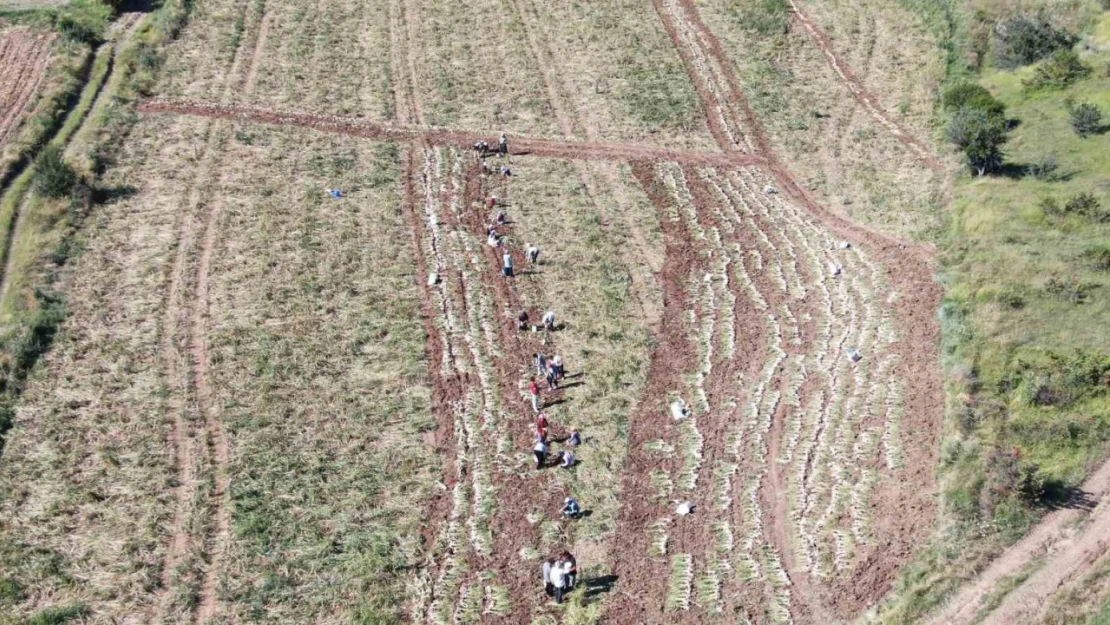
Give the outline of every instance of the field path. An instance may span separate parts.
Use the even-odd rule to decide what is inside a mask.
[[[269,30],[271,18],[271,13],[265,12],[260,21],[258,32],[252,54],[244,87],[244,93],[248,96],[253,93],[255,85],[258,70],[260,66]]]
[[[247,106],[232,106],[200,101],[170,100],[151,100],[138,105],[139,112],[158,113],[172,113],[192,116],[253,122],[282,126],[304,127],[320,131],[386,141],[410,141],[468,149],[477,141],[484,140],[496,145],[497,135],[487,132],[465,131],[419,126],[392,125],[373,123],[359,118],[279,111]],[[765,158],[755,155],[667,149],[636,144],[564,141],[556,139],[516,136],[511,143],[513,154],[579,160],[620,161],[670,161],[693,165],[743,165],[764,164]]]
[[[660,322],[662,313],[648,287],[650,276],[661,272],[663,254],[648,243],[641,223],[621,218],[631,213],[628,194],[622,192],[616,169],[609,165],[602,165],[597,172],[583,163],[576,163],[578,178],[585,187],[593,204],[604,217],[603,226],[611,228],[619,221],[619,229],[630,234],[634,254],[622,247],[625,264],[630,268],[629,275],[643,318],[653,327]],[[583,124],[581,120],[590,118],[572,102],[567,102],[564,93],[573,91],[551,68],[557,66],[541,24],[535,17],[536,8],[533,0],[509,0],[522,24],[535,64],[540,68],[547,93],[563,136],[570,140],[584,124],[587,140],[595,144],[600,141],[600,132],[596,125],[588,122]],[[615,202],[617,210],[608,209],[598,198],[611,197]],[[643,275],[637,268],[642,268],[648,275]]]
[[[910,133],[891,117],[882,107],[875,95],[871,93],[855,75],[851,68],[837,54],[828,35],[803,11],[797,0],[789,0],[790,6],[795,18],[803,27],[814,43],[819,47],[837,78],[848,88],[856,99],[868,112],[871,117],[911,150],[928,168],[934,171],[941,171],[943,166],[939,159],[925,143]]]
[[[1020,585],[1009,592],[1005,599],[988,617],[985,623],[1014,623],[1031,621],[1031,617],[1048,607],[1048,599],[1054,592],[1073,579],[1078,579],[1110,546],[1110,500],[1106,496],[1110,489],[1110,462],[1106,462],[1083,485],[1076,504],[1049,513],[1028,535],[1001,554],[970,584],[964,586],[962,591],[948,602],[942,611],[929,621],[929,625],[944,625],[976,622],[982,600],[992,593],[1003,579],[1017,574],[1038,557],[1048,555],[1045,564]],[[1087,524],[1075,535],[1073,528],[1085,518]]]

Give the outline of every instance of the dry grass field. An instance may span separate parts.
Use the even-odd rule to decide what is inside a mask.
[[[135,64],[159,76],[137,93],[86,102],[91,118],[128,119],[109,160],[96,150],[104,130],[77,128],[66,156],[100,193],[72,241],[73,259],[51,268],[67,314],[24,386],[0,458],[0,623],[568,623],[835,623],[870,619],[936,531],[944,512],[938,476],[946,406],[935,241],[947,222],[955,162],[941,141],[934,114],[944,67],[933,35],[907,7],[863,1],[687,0],[267,1],[195,0],[187,25],[159,56],[140,54]],[[563,357],[567,374],[557,389],[537,378],[554,453],[540,469],[531,454],[537,422],[530,395],[538,352]],[[541,563],[565,549],[577,556],[580,582],[562,605],[544,595]],[[48,42],[0,37],[0,58],[47,57]],[[0,117],[16,115],[38,65],[27,61]],[[114,32],[141,40],[164,17],[121,17]],[[555,466],[572,427],[583,435],[574,468]],[[478,154],[470,146],[508,132],[508,155]],[[560,514],[568,496],[582,503],[581,519]],[[1105,566],[1089,571],[1090,585],[1104,584]],[[505,254],[515,262],[515,277],[501,275]],[[106,74],[111,95],[127,76]],[[557,314],[553,330],[539,324],[546,311]],[[524,254],[532,244],[543,250],[535,265]]]

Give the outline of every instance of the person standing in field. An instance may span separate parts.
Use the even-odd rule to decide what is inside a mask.
[[[499,152],[500,156],[505,157],[508,153],[508,141],[506,133],[502,132],[499,138]]]
[[[548,384],[549,390],[557,390],[558,386],[558,381],[555,373],[555,369],[553,363],[548,363],[547,369],[545,373],[545,377]]]
[[[551,331],[555,330],[555,323],[556,317],[554,311],[549,310],[543,315],[542,320],[544,326],[546,330]]]
[[[566,567],[561,563],[556,563],[551,570],[550,577],[553,588],[555,601],[558,605],[562,603],[564,594],[566,590]]]
[[[545,593],[550,597],[554,597],[554,587],[551,581],[551,573],[556,563],[553,558],[548,558],[543,564],[542,570]]]
[[[537,419],[537,433],[541,440],[546,440],[548,431],[548,426],[549,424],[548,419],[545,413],[540,413]]]
[[[527,256],[530,264],[534,266],[538,264],[538,259],[541,251],[539,247],[533,244],[527,248]]]
[[[538,440],[533,447],[533,451],[536,462],[536,469],[538,470],[543,469],[548,451],[548,446],[545,440]]]
[[[521,310],[517,318],[517,326],[518,330],[523,331],[527,329],[529,316],[527,310]]]
[[[577,573],[576,558],[568,551],[564,551],[561,557],[566,575],[566,585],[568,590],[573,590],[576,581]]]
[[[555,354],[552,358],[551,363],[555,371],[556,379],[561,381],[564,376],[563,361],[560,355]]]
[[[503,256],[503,275],[508,278],[513,277],[513,258],[511,252],[507,249],[506,249]]]
[[[547,364],[546,354],[541,353],[534,353],[533,355],[535,368],[538,376],[542,376],[546,374]]]
[[[539,387],[534,377],[531,380],[529,391],[530,389],[531,400],[534,412],[539,413],[542,407]]]

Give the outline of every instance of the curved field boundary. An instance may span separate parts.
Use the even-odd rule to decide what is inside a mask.
[[[276,111],[255,107],[222,105],[208,102],[152,100],[139,105],[139,112],[158,113],[172,113],[202,117],[308,128],[320,131],[387,141],[415,141],[467,149],[480,139],[496,144],[496,136],[491,133],[469,132],[444,129],[378,124],[356,118]],[[530,137],[513,137],[512,142],[513,154],[577,160],[632,161],[636,160],[669,161],[695,165],[752,165],[765,163],[765,158],[754,155],[677,150],[630,144],[563,141]]]
[[[930,625],[946,625],[977,622],[982,601],[995,590],[1004,579],[1019,573],[1034,560],[1052,550],[1053,554],[1040,569],[1020,585],[1009,592],[1006,598],[989,616],[987,622],[996,623],[1017,622],[1026,620],[1048,605],[1049,596],[1071,580],[1078,579],[1107,549],[1106,535],[1110,535],[1110,506],[1106,497],[1110,490],[1110,462],[1106,462],[1083,485],[1081,499],[1090,502],[1098,502],[1093,512],[1088,515],[1089,506],[1076,506],[1051,512],[1026,536],[994,559],[984,571],[946,604],[942,611],[928,621]],[[1066,539],[1067,532],[1086,517],[1090,520],[1074,539]]]
[[[887,113],[879,103],[878,99],[867,89],[850,68],[836,53],[828,36],[802,9],[796,0],[788,0],[796,20],[802,25],[812,41],[819,47],[837,78],[848,88],[856,99],[868,112],[870,116],[910,149],[930,170],[941,171],[943,166],[938,157],[919,139],[906,130]]]

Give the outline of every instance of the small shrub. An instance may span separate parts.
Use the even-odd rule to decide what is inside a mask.
[[[85,616],[89,614],[89,609],[83,604],[79,603],[66,606],[46,608],[27,621],[28,625],[61,625]]]
[[[1047,57],[1057,51],[1070,48],[1078,41],[1078,37],[1053,25],[1046,12],[1042,11],[1034,15],[1022,14],[998,21],[994,29],[994,52],[996,64],[1005,69],[1012,69],[1030,64]]]
[[[1066,213],[1078,214],[1095,220],[1102,221],[1106,220],[1107,215],[1104,212],[1098,199],[1091,193],[1080,193],[1068,199],[1063,208]]]
[[[1038,202],[1038,206],[1046,216],[1057,216],[1063,213],[1062,209],[1058,201],[1052,197],[1044,197]]]
[[[980,176],[999,169],[1003,162],[1001,147],[1008,139],[1004,120],[999,117],[990,115],[983,110],[964,107],[951,116],[947,130],[948,139],[963,151],[968,164]]]
[[[36,165],[34,182],[37,193],[44,196],[54,198],[65,197],[71,193],[78,179],[76,172],[65,162],[60,148],[52,146],[44,149]]]
[[[1101,130],[1102,112],[1100,108],[1096,105],[1088,102],[1084,102],[1076,106],[1068,106],[1069,120],[1073,129],[1078,136],[1084,138],[1097,133]]]
[[[965,108],[977,109],[985,112],[990,116],[1005,117],[1005,104],[995,98],[987,88],[975,83],[966,82],[954,85],[945,90],[942,97],[942,107],[951,114]]]
[[[1110,246],[1099,246],[1089,247],[1079,257],[1092,268],[1097,271],[1110,271]]]
[[[1025,305],[1025,300],[1023,294],[1019,288],[1013,287],[1009,287],[1001,291],[996,295],[995,300],[1000,304],[1008,308],[1017,310],[1022,309]]]
[[[1028,166],[1028,173],[1037,180],[1049,182],[1056,179],[1059,166],[1057,156],[1053,153],[1049,153],[1039,158]]]
[[[73,0],[54,16],[54,27],[64,38],[80,43],[95,44],[103,41],[106,32],[113,12],[112,8],[95,0]]]
[[[1090,299],[1090,295],[1102,285],[1097,283],[1081,282],[1076,279],[1063,279],[1056,276],[1050,276],[1043,287],[1046,293],[1062,301],[1073,304],[1084,304]]]
[[[1060,50],[1052,54],[1051,58],[1037,67],[1032,78],[1021,82],[1026,90],[1051,89],[1061,89],[1081,79],[1088,77],[1092,73],[1092,68],[1084,63],[1075,51],[1070,50]]]

